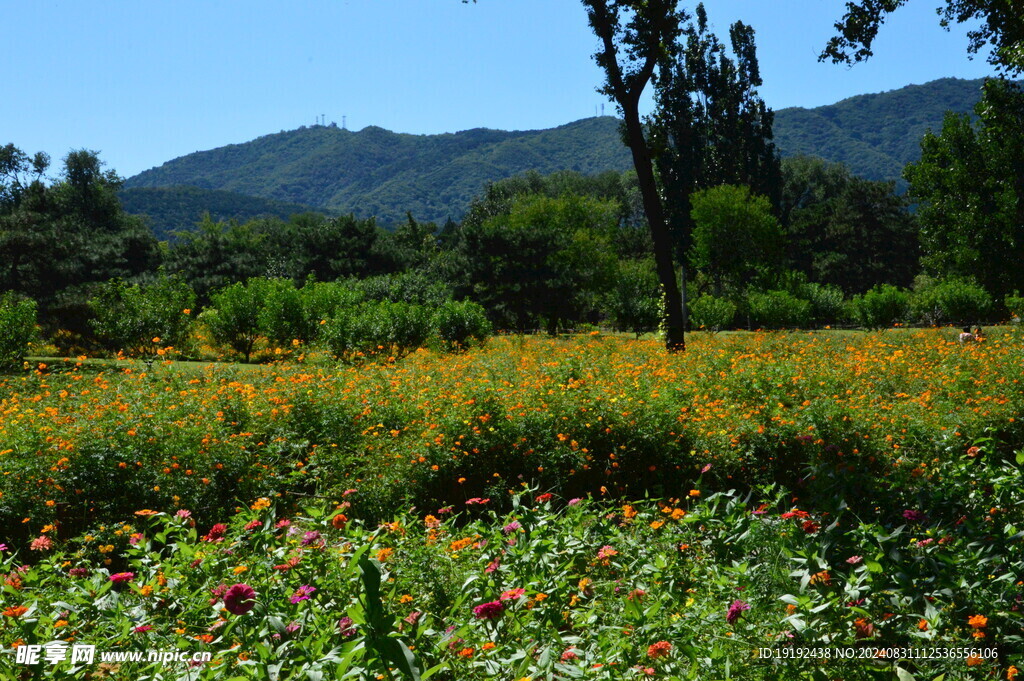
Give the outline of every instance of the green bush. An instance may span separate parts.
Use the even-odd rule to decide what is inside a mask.
[[[911,301],[911,307],[914,318],[919,322],[932,325],[953,324],[969,324],[988,319],[993,307],[992,297],[982,287],[972,282],[956,279],[930,282],[916,291]]]
[[[196,301],[195,292],[179,277],[162,277],[155,282],[143,285],[128,284],[120,280],[112,280],[99,286],[88,304],[94,316],[90,323],[98,339],[107,350],[124,352],[130,355],[152,355],[161,347],[173,346],[179,348],[187,343],[193,319],[191,313]]]
[[[1024,297],[1021,297],[1016,290],[1013,295],[1007,295],[1004,299],[1004,304],[1010,316],[1011,320],[1015,319],[1019,320],[1024,319]]]
[[[5,293],[0,298],[0,371],[7,371],[18,368],[22,365],[28,346],[36,338],[36,305],[33,300],[21,298],[13,293]]]
[[[638,337],[643,333],[655,330],[661,320],[662,309],[660,284],[652,260],[627,260],[619,263],[614,285],[609,293],[604,297],[603,312],[611,321],[615,328],[620,331],[632,331]]]
[[[754,291],[747,294],[747,305],[752,327],[768,329],[793,328],[809,326],[811,318],[811,301],[801,299],[785,291],[771,290],[762,292]]]
[[[462,302],[450,301],[444,303],[432,314],[431,325],[444,349],[455,352],[465,349],[475,342],[482,342],[491,334],[492,328],[485,311],[479,304],[467,300]]]
[[[239,282],[221,289],[211,294],[211,307],[205,310],[202,316],[202,320],[210,331],[215,342],[228,346],[244,356],[244,361],[249,362],[254,347],[261,334],[261,316],[265,319],[264,306],[275,284],[271,280],[260,278],[253,278],[244,283]]]
[[[340,308],[335,316],[328,321],[323,332],[323,340],[332,353],[341,360],[350,361],[357,358],[379,355],[398,358],[403,357],[426,345],[431,335],[431,314],[427,307],[408,303],[375,301],[363,303],[353,308]]]
[[[689,307],[690,324],[694,327],[716,332],[731,326],[736,315],[737,307],[734,303],[724,298],[719,298],[709,295],[703,295],[693,302]]]
[[[841,320],[845,313],[843,291],[835,286],[816,283],[807,283],[800,286],[798,297],[809,301],[811,318],[812,323],[819,326],[833,324]]]
[[[324,329],[331,319],[338,315],[339,310],[353,308],[363,300],[363,293],[342,282],[319,282],[310,280],[300,290],[301,300],[306,325],[302,336],[298,336],[301,340],[312,342],[320,338]]]
[[[260,335],[264,336],[273,344],[279,347],[290,344],[294,340],[308,340],[314,331],[310,326],[303,303],[302,295],[290,279],[269,279],[265,285],[258,315],[258,324]]]
[[[400,302],[431,306],[441,304],[452,298],[451,289],[447,284],[436,279],[421,271],[411,271],[402,273],[376,276],[350,282],[351,287],[360,292],[366,301],[381,301]]]
[[[862,295],[855,296],[852,302],[852,308],[857,322],[862,326],[869,329],[883,329],[888,328],[901,321],[907,319],[910,311],[910,293],[888,284],[876,286]]]

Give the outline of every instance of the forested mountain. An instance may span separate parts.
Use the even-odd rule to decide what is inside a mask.
[[[214,221],[236,220],[242,223],[254,218],[271,216],[286,219],[295,214],[318,210],[311,207],[220,190],[202,189],[196,187],[176,185],[168,187],[139,187],[123,189],[118,193],[123,208],[127,213],[147,216],[152,230],[157,238],[162,240],[172,237],[175,231],[192,228],[207,211]]]
[[[473,130],[437,135],[416,135],[396,133],[372,126],[356,132],[329,126],[312,126],[265,136],[252,141],[186,155],[128,179],[127,189],[184,185],[224,191],[364,217],[376,215],[383,225],[402,221],[409,210],[420,220],[442,222],[449,217],[460,219],[471,199],[479,194],[485,184],[529,170],[547,173],[567,169],[588,173],[631,169],[630,155],[621,142],[616,118],[597,116],[551,129],[530,131]],[[848,164],[854,173],[872,179],[898,179],[905,164],[918,158],[920,137],[929,129],[939,130],[945,111],[969,112],[980,97],[981,81],[950,78],[879,94],[863,95],[814,109],[792,108],[776,111],[775,138],[783,155],[809,154]],[[144,212],[174,213],[152,201]],[[251,209],[257,214],[272,212],[260,207]],[[189,227],[199,216],[192,216],[182,227]],[[168,200],[181,199],[173,191]]]
[[[899,179],[905,164],[920,159],[920,140],[928,130],[939,131],[945,112],[970,113],[981,96],[982,80],[965,80],[948,78],[877,94],[858,95],[833,104],[812,109],[789,108],[776,111],[774,130],[777,144],[783,155],[815,155],[834,162],[844,162],[856,175],[875,180]]]

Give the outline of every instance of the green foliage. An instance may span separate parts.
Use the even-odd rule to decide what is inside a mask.
[[[717,332],[731,327],[736,316],[737,306],[726,298],[719,298],[709,295],[704,295],[689,304],[690,322],[693,327],[707,330],[713,332]]]
[[[937,11],[942,26],[947,28],[953,23],[971,23],[968,52],[974,54],[989,50],[988,62],[1004,72],[1012,74],[1024,72],[1024,22],[1017,7],[1001,3],[992,3],[985,0],[946,0]],[[889,14],[905,4],[907,0],[880,3],[868,0],[846,4],[846,13],[835,26],[838,32],[829,42],[818,59],[850,64],[862,61],[873,55],[872,46],[879,29]]]
[[[974,279],[993,295],[1000,296],[1024,287],[1024,269],[1019,266],[1024,257],[1024,90],[1019,85],[999,80],[991,80],[985,83],[983,99],[976,107],[978,121],[975,125],[969,117],[949,113],[939,134],[929,133],[921,141],[921,161],[907,166],[904,176],[911,182],[910,195],[921,203],[918,214],[926,269],[932,276]]]
[[[633,332],[638,337],[644,333],[657,329],[662,315],[660,285],[652,259],[645,260],[623,260],[619,261],[614,285],[604,299],[602,310],[617,330]]]
[[[812,311],[810,302],[796,297],[787,291],[775,290],[767,291],[750,291],[746,297],[746,305],[750,323],[754,328],[773,329],[806,327],[810,324]]]
[[[977,323],[988,319],[992,311],[993,301],[987,291],[975,283],[957,279],[948,279],[938,281],[928,280],[915,290],[911,303],[912,315],[920,322],[931,325],[954,324],[960,325]]]
[[[352,322],[353,338],[353,350],[366,355],[381,355],[388,357],[401,358],[420,348],[425,346],[431,334],[431,312],[426,306],[396,301],[365,302],[355,309]]]
[[[759,269],[769,268],[778,263],[781,255],[783,240],[779,223],[772,214],[770,202],[764,197],[752,195],[749,188],[744,186],[723,185],[695,192],[692,196],[692,216],[694,224],[689,260],[693,267],[709,276],[714,283],[716,295],[721,296],[726,285],[740,286]]]
[[[249,361],[257,339],[266,331],[261,323],[269,320],[272,316],[267,311],[267,303],[274,290],[286,285],[278,280],[258,278],[250,278],[246,283],[239,282],[211,293],[211,307],[203,311],[201,319],[216,342],[226,345],[243,356],[245,363]],[[282,327],[286,323],[282,319]]]
[[[240,194],[235,192],[186,186],[137,187],[122,189],[118,192],[118,197],[125,212],[132,215],[145,216],[156,238],[160,240],[174,240],[176,233],[194,230],[197,224],[204,220],[207,213],[213,222],[244,222],[258,218],[271,217],[287,220],[293,215],[313,211],[309,206]]]
[[[28,351],[29,344],[37,338],[36,321],[36,306],[34,301],[22,298],[11,292],[0,294],[0,372],[9,371],[21,367],[24,358]]]
[[[193,318],[192,313],[196,300],[195,294],[180,278],[161,276],[157,281],[139,285],[117,280],[98,285],[88,304],[94,316],[90,323],[96,336],[107,349],[115,352],[122,351],[129,355],[153,355],[158,349],[170,346],[180,349],[187,343]]]
[[[480,305],[468,300],[459,302],[449,300],[437,307],[431,318],[431,325],[443,348],[452,352],[459,352],[484,341],[490,336],[492,329],[485,311]]]
[[[67,154],[59,177],[48,184],[43,175],[49,161],[45,154],[38,154],[32,159],[12,145],[0,148],[0,251],[4,255],[0,267],[0,290],[13,290],[37,300],[41,318],[49,327],[59,322],[79,333],[87,332],[85,301],[88,283],[119,277],[129,279],[156,270],[160,260],[158,245],[141,220],[122,211],[116,195],[122,180],[112,171],[103,171],[103,164],[94,152],[79,150]]]
[[[797,296],[810,302],[811,322],[815,325],[820,326],[832,324],[841,321],[845,313],[845,307],[843,293],[838,287],[816,283],[805,283],[798,288]]]
[[[1004,299],[1004,305],[1009,314],[1012,319],[1024,320],[1024,297],[1022,297],[1015,291],[1013,295],[1007,295]]]
[[[860,325],[869,329],[886,329],[909,318],[910,314],[911,294],[907,291],[889,284],[880,284],[861,295],[855,296],[852,301],[852,307],[857,320]]]
[[[694,225],[690,210],[692,192],[726,184],[748,186],[753,194],[767,197],[773,207],[777,205],[781,187],[779,157],[773,141],[773,113],[758,96],[757,88],[762,84],[756,52],[753,28],[739,21],[729,28],[731,54],[710,30],[703,3],[697,3],[694,21],[685,29],[679,56],[660,73],[655,90],[656,107],[649,126],[650,136],[676,257],[681,260],[689,249]]]
[[[557,198],[536,195],[513,199],[508,214],[498,214],[479,224],[468,223],[463,227],[460,249],[466,265],[466,277],[473,297],[485,307],[498,327],[525,331],[546,323],[552,333],[562,322],[580,320],[596,308],[601,297],[614,280],[615,262],[612,241],[618,207],[611,202],[567,194]]]
[[[781,219],[786,228],[787,256],[789,266],[803,273],[813,281],[837,286],[847,293],[861,293],[879,283],[908,286],[919,270],[919,248],[916,224],[908,209],[907,198],[895,195],[892,182],[876,182],[853,176],[847,167],[806,156],[785,159],[781,167],[784,180],[781,207]]]

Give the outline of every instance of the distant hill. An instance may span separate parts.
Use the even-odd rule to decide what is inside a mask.
[[[124,210],[129,213],[147,216],[157,238],[162,240],[170,238],[173,232],[190,228],[200,221],[204,212],[209,212],[214,221],[234,219],[243,222],[254,218],[271,216],[286,219],[295,214],[319,210],[306,206],[239,194],[221,190],[202,189],[189,186],[171,186],[167,187],[138,187],[122,189],[118,194]]]
[[[980,98],[983,80],[966,80],[947,78],[882,93],[855,96],[833,104],[812,109],[789,108],[776,111],[774,130],[777,144],[783,155],[807,154],[845,163],[857,174],[870,179],[886,180],[899,178],[906,164],[918,160],[920,156],[920,140],[929,129],[940,130],[945,111],[970,114]]]
[[[470,201],[488,183],[532,169],[544,173],[567,169],[588,173],[631,168],[630,154],[621,142],[615,117],[595,117],[544,130],[512,131],[477,129],[438,135],[410,135],[369,127],[355,133],[332,126],[315,126],[264,136],[252,141],[190,154],[134,176],[125,183],[128,189],[189,185],[365,217],[376,215],[383,225],[403,220],[407,210],[420,220],[460,219]],[[928,128],[939,130],[945,111],[970,112],[980,96],[981,80],[944,79],[883,93],[853,97],[831,105],[811,109],[793,108],[776,111],[775,136],[782,155],[809,154],[848,164],[855,173],[874,179],[898,179],[904,165],[918,157],[920,138]],[[150,210],[163,210],[153,203]]]

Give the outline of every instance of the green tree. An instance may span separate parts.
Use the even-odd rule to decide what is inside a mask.
[[[925,269],[934,276],[974,279],[998,297],[1024,287],[1024,166],[1024,88],[1006,81],[992,80],[986,82],[983,97],[976,109],[978,120],[975,125],[967,116],[947,114],[941,133],[928,133],[921,142],[922,156],[918,163],[907,165],[904,175],[910,183],[910,195],[920,202],[918,214]]]
[[[896,195],[893,183],[868,180],[854,176],[843,164],[832,164],[815,157],[798,156],[785,159],[782,164],[783,188],[780,214],[786,233],[788,265],[817,282],[837,286],[849,294],[862,293],[880,282],[908,286],[918,272],[920,251],[916,222],[909,210],[907,197]]]
[[[187,340],[192,321],[192,310],[195,305],[195,293],[179,278],[162,276],[155,281],[141,285],[115,280],[99,285],[89,303],[94,316],[91,326],[102,343],[111,351],[124,351],[130,354],[154,354],[158,348],[169,346],[181,347]]]
[[[968,34],[969,42],[968,51],[973,55],[989,45],[994,48],[989,58],[990,62],[1009,74],[1024,72],[1024,16],[1018,3],[1012,0],[946,0],[945,6],[939,8],[940,24],[947,29],[952,23],[979,22]],[[907,4],[907,0],[854,0],[846,3],[846,14],[835,25],[838,34],[830,40],[819,59],[848,64],[862,61],[872,56],[872,45],[880,27],[890,13]]]
[[[563,197],[527,196],[514,201],[508,214],[495,215],[479,224],[471,223],[463,226],[462,255],[467,269],[466,276],[474,298],[484,306],[499,327],[528,331],[543,323],[553,333],[563,321],[578,321],[594,309],[613,277],[615,258],[611,242],[615,227],[616,204],[567,194]]]
[[[678,40],[689,17],[686,12],[678,8],[678,0],[583,0],[591,29],[602,43],[594,58],[605,74],[605,84],[598,90],[615,101],[623,118],[624,140],[631,151],[639,188],[653,243],[658,276],[664,291],[666,346],[670,352],[685,350],[684,323],[681,294],[673,263],[672,240],[655,177],[652,154],[639,112],[640,99],[647,85],[675,63],[680,51]]]
[[[747,186],[722,185],[718,187],[701,190],[692,195],[692,218],[694,225],[692,244],[688,256],[692,267],[708,276],[713,283],[715,296],[722,297],[727,284],[740,288],[760,269],[773,268],[780,263],[783,244],[783,237],[780,225],[772,213],[771,205],[767,198],[751,194]]]
[[[616,328],[621,331],[631,331],[638,337],[644,333],[656,329],[661,319],[661,291],[653,260],[619,260],[614,283],[606,297],[603,309]]]
[[[651,143],[655,150],[655,163],[663,190],[670,228],[678,257],[682,258],[688,248],[693,227],[690,215],[690,196],[695,191],[724,184],[747,185],[757,194],[768,197],[774,207],[778,204],[781,187],[780,160],[772,140],[773,113],[758,96],[756,88],[761,85],[753,28],[737,21],[730,29],[730,41],[735,60],[729,57],[726,47],[709,31],[707,15],[702,3],[695,10],[696,22],[685,31],[685,46],[680,56],[671,66],[663,70],[655,92],[657,106],[651,120]]]

